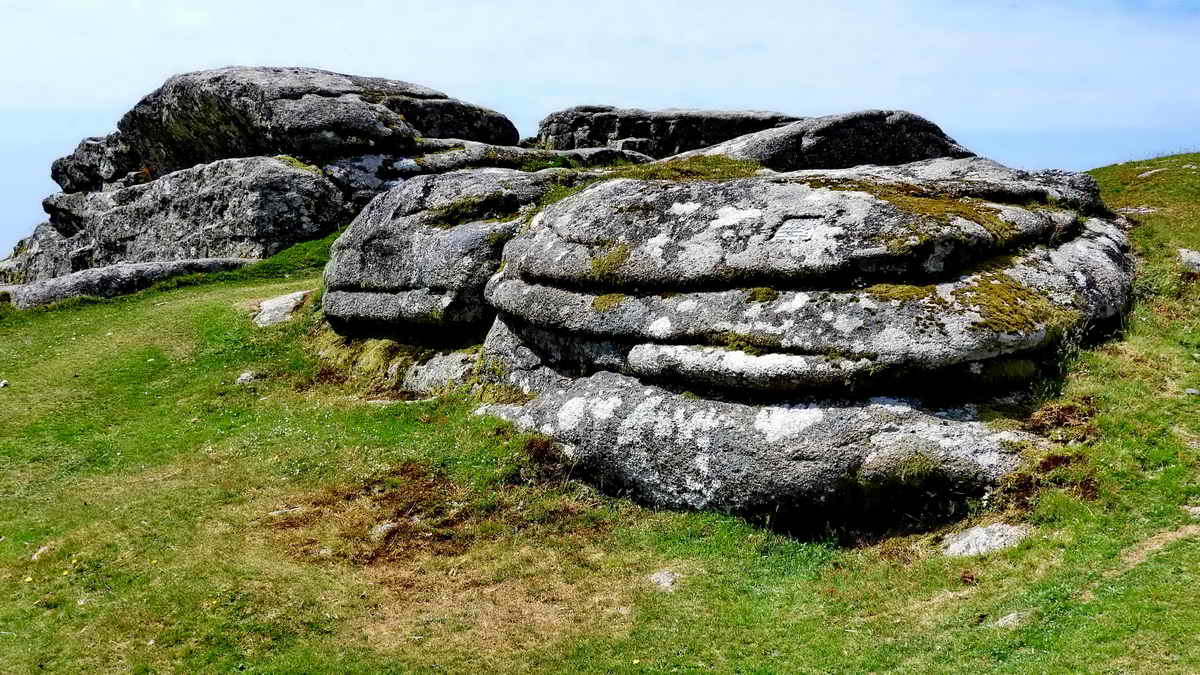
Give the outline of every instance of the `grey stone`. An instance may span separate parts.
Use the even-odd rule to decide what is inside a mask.
[[[273,517],[277,517],[299,513],[305,510],[303,506],[294,506],[269,512],[266,516]]]
[[[423,363],[411,365],[404,374],[401,384],[405,390],[424,394],[438,394],[443,393],[457,386],[465,385],[473,371],[477,358],[474,354],[462,352],[454,352],[447,354],[440,354]]]
[[[971,409],[929,410],[905,399],[877,397],[859,401],[822,400],[764,405],[721,401],[680,394],[612,372],[571,380],[564,388],[550,390],[523,406],[491,406],[480,411],[509,419],[520,427],[552,436],[583,474],[611,489],[625,491],[646,503],[675,508],[712,508],[741,513],[777,512],[803,516],[862,506],[871,495],[885,495],[901,484],[919,488],[927,481],[940,481],[944,494],[975,491],[1017,465],[1017,444],[1030,438],[1019,432],[993,430],[975,418]]]
[[[32,282],[28,284],[6,287],[14,307],[24,309],[51,304],[74,297],[87,296],[109,298],[142,290],[171,277],[189,274],[218,272],[237,268],[255,261],[247,259],[225,258],[209,258],[148,263],[127,263],[85,270],[60,277]]]
[[[1178,249],[1179,260],[1186,270],[1192,273],[1200,274],[1200,251],[1183,248]]]
[[[241,385],[252,383],[258,379],[258,375],[252,371],[245,371],[238,376],[236,383]]]
[[[1183,510],[1194,519],[1200,520],[1200,504],[1195,506],[1182,506]]]
[[[72,272],[72,242],[64,237],[49,223],[45,222],[36,226],[32,234],[17,243],[10,258],[0,261],[0,284],[21,284],[40,279],[46,279],[65,275]]]
[[[1028,620],[1030,613],[1023,611],[1010,613],[998,619],[994,622],[993,626],[999,628],[1015,628],[1020,626]]]
[[[0,388],[5,388],[9,386],[9,381],[5,380],[0,380]]]
[[[1066,174],[1024,174],[981,159],[932,161],[903,166],[784,174],[715,183],[618,180],[603,182],[545,209],[505,248],[505,269],[489,281],[485,296],[504,316],[485,345],[484,358],[499,360],[514,387],[553,382],[538,367],[582,374],[602,369],[691,387],[782,392],[817,388],[838,389],[957,367],[963,376],[987,375],[994,364],[1051,347],[1062,335],[1116,317],[1128,303],[1133,267],[1124,233],[1110,221],[1079,215],[1103,208],[1087,188],[1095,185]],[[939,208],[965,208],[951,219],[915,209],[906,200],[877,191],[891,184],[917,190]]]
[[[1200,390],[1193,388],[1189,388],[1184,390],[1184,394],[1191,396],[1200,396]]]
[[[371,541],[376,542],[383,541],[385,538],[399,527],[399,523],[395,522],[386,522],[373,526],[369,531],[368,536]]]
[[[655,572],[648,576],[648,580],[660,590],[667,592],[674,592],[679,575],[667,569],[663,569]]]
[[[561,167],[566,168],[584,168],[599,167],[618,163],[639,164],[653,161],[650,157],[633,151],[605,148],[590,148],[560,151],[495,145],[452,139],[424,139],[408,154],[371,154],[342,158],[325,164],[322,168],[325,175],[337,184],[355,205],[361,207],[377,194],[397,186],[404,180],[419,176],[473,168],[494,168],[525,169]]]
[[[1157,208],[1148,206],[1140,206],[1136,207],[1127,207],[1117,208],[1115,212],[1125,215],[1145,215],[1154,213],[1161,210]]]
[[[942,547],[942,554],[953,557],[961,557],[982,555],[1010,548],[1024,540],[1029,534],[1029,527],[1008,525],[1002,522],[986,526],[977,526],[946,537]]]
[[[892,110],[870,110],[859,112],[804,119],[790,124],[745,135],[702,149],[680,154],[678,158],[705,155],[723,155],[736,159],[751,160],[777,171],[842,168],[866,164],[885,165],[900,164],[941,157],[960,158],[974,156],[971,152],[958,144],[933,123],[909,112]]]
[[[308,290],[303,290],[262,301],[252,321],[259,327],[268,327],[289,321],[293,316],[295,311],[301,307],[312,291]]]
[[[346,214],[339,190],[319,174],[269,156],[222,160],[169,174],[146,184],[94,193],[54,194],[42,204],[51,217],[51,225],[64,242],[50,246],[45,256],[57,256],[69,249],[68,263],[24,262],[27,277],[39,269],[59,270],[68,265],[72,271],[127,262],[149,262],[216,257],[265,258],[293,244],[321,236],[345,222]]]
[[[513,124],[499,113],[451,98],[433,89],[402,81],[347,75],[308,68],[229,67],[176,75],[143,99],[118,122],[119,131],[106,137],[85,139],[72,155],[56,160],[51,175],[66,192],[101,189],[107,184],[124,181],[131,172],[146,180],[198,164],[228,158],[285,153],[311,159],[411,148],[417,136],[462,138],[511,146],[519,139]]]
[[[1157,168],[1138,174],[1137,178],[1147,178],[1151,176],[1161,172],[1168,171],[1170,168]]]
[[[606,146],[632,150],[659,158],[713,145],[733,138],[796,121],[800,118],[779,113],[762,111],[728,111],[673,109],[650,111],[630,108],[590,105],[574,107],[552,113],[541,121],[535,143],[548,149],[559,150]]]
[[[325,314],[339,327],[388,327],[392,330],[417,325],[476,324],[490,320],[493,311],[483,302],[482,292],[488,277],[498,269],[503,244],[514,235],[523,220],[522,209],[534,205],[550,188],[586,178],[586,174],[559,169],[530,172],[495,168],[466,170],[412,178],[374,199],[335,243],[325,275],[327,291],[323,298]]]

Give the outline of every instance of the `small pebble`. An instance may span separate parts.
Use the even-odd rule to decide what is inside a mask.
[[[5,388],[9,386],[9,382],[6,380],[0,380],[0,388]]]
[[[1185,394],[1193,396],[1200,396],[1200,390],[1193,388],[1189,388],[1184,390]]]
[[[257,379],[257,375],[252,371],[247,371],[238,376],[236,382],[239,384],[247,384],[252,382]]]
[[[656,572],[648,576],[648,580],[657,586],[663,591],[672,592],[674,588],[679,575],[669,570],[664,569]]]

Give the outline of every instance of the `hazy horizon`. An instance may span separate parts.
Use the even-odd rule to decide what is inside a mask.
[[[196,8],[130,1],[93,6],[84,2],[0,3],[12,34],[0,47],[9,67],[0,77],[0,145],[6,153],[0,169],[0,258],[43,217],[39,201],[59,188],[49,179],[50,161],[71,151],[81,138],[111,133],[119,116],[173,73],[230,65],[299,65],[417,82],[508,114],[524,135],[531,135],[544,114],[573,105],[597,103],[654,109],[676,107],[771,110],[808,116],[871,108],[901,108],[930,118],[972,151],[1016,167],[1082,169],[1200,147],[1200,89],[1188,85],[1200,56],[1200,2],[1012,2],[985,7],[939,1],[913,2],[899,8],[888,2],[814,3],[806,8],[778,2],[746,3],[738,14],[728,12],[728,3],[682,2],[636,3],[618,0],[587,8],[518,1],[501,6],[480,2],[349,2],[336,9],[311,1],[244,3],[216,0]]]

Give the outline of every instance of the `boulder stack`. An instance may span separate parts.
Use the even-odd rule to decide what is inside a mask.
[[[686,180],[603,180],[543,210],[505,247],[503,268],[488,283],[485,297],[500,313],[482,352],[482,375],[534,397],[528,404],[491,406],[487,410],[555,438],[595,479],[656,505],[806,516],[885,506],[898,490],[936,500],[977,494],[1016,465],[1018,449],[1032,437],[983,425],[972,403],[995,389],[1035,378],[1040,359],[1062,342],[1116,318],[1128,304],[1133,268],[1125,235],[1100,201],[1095,183],[1085,175],[1053,171],[1028,173],[972,156],[926,121],[907,113],[870,112],[784,126],[670,160],[681,164],[719,156],[802,170]]]

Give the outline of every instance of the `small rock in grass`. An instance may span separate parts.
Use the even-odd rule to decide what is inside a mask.
[[[0,380],[0,388],[5,388],[9,386],[9,382],[6,380]]]
[[[399,527],[399,523],[393,522],[385,522],[372,527],[369,533],[369,536],[372,541],[377,542],[381,541],[387,537],[388,535]]]
[[[1151,176],[1160,172],[1167,171],[1169,168],[1156,168],[1142,173],[1137,176],[1139,178],[1147,178]]]
[[[661,591],[672,592],[675,590],[675,585],[680,575],[665,569],[654,572],[654,573],[648,576],[648,580],[657,586]]]
[[[1200,506],[1184,506],[1181,508],[1186,512],[1194,519],[1200,520]]]
[[[257,327],[266,327],[282,323],[291,319],[296,311],[304,302],[312,290],[303,290],[296,292],[262,301],[258,311],[253,320]]]
[[[304,510],[302,506],[296,506],[277,510],[270,512],[267,515],[272,517],[276,517],[290,514],[300,512]]]
[[[1029,612],[1018,611],[1006,615],[996,620],[993,626],[1000,628],[1015,628],[1024,623],[1029,616]]]
[[[1009,548],[1014,546],[1028,536],[1028,528],[999,523],[986,526],[979,526],[948,536],[941,550],[946,556],[959,557],[981,555]]]
[[[1191,272],[1200,274],[1200,251],[1183,248],[1179,248],[1178,253],[1181,262],[1186,269]]]
[[[236,381],[239,384],[247,384],[253,382],[258,379],[258,375],[252,371],[246,371],[239,375]]]
[[[44,554],[50,550],[50,546],[41,546],[31,557],[31,561],[36,561]]]
[[[1193,388],[1189,388],[1184,390],[1184,394],[1191,396],[1200,396],[1200,390]]]

